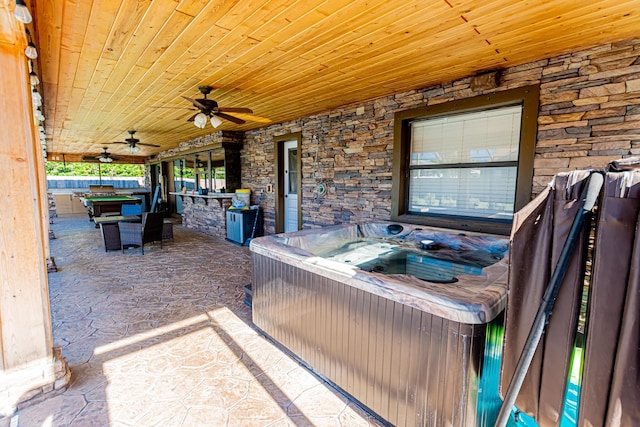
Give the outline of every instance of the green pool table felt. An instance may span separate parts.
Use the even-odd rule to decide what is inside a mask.
[[[101,197],[85,197],[84,199],[88,202],[94,202],[99,201],[97,202],[106,201],[129,201],[140,200],[136,198],[128,196],[105,196]]]

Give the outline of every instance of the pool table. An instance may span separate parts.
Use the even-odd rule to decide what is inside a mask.
[[[116,196],[85,197],[82,198],[82,202],[87,209],[88,210],[89,220],[92,221],[94,217],[98,217],[105,213],[115,212],[120,213],[123,204],[140,204],[142,199],[129,196],[114,195]]]

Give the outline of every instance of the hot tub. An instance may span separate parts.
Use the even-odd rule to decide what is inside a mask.
[[[483,416],[478,404],[478,387],[487,325],[501,313],[506,303],[507,257],[508,240],[502,237],[472,233],[459,234],[453,231],[402,224],[374,223],[370,224],[347,224],[253,239],[251,243],[253,265],[252,276],[253,321],[256,326],[314,371],[332,382],[383,419],[394,425],[468,426],[477,424]]]

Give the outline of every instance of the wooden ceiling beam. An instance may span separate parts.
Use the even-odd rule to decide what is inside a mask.
[[[55,162],[80,163],[100,163],[97,158],[101,154],[97,153],[89,154],[67,153],[53,152],[47,152],[47,160]],[[102,163],[105,164],[145,164],[145,156],[133,155],[124,156],[122,155],[114,156],[114,161],[110,163]],[[89,161],[86,157],[94,157],[94,160]]]

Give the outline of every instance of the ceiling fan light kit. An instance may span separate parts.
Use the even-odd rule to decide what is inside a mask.
[[[203,129],[205,126],[207,122],[207,116],[203,113],[198,113],[194,118],[194,122],[195,126],[201,129]]]
[[[106,147],[104,147],[103,150],[104,150],[100,155],[96,157],[100,162],[105,163],[112,163],[114,160],[111,156]]]
[[[210,119],[211,125],[215,128],[216,128],[222,124],[222,120],[216,116],[214,115],[212,115]]]

